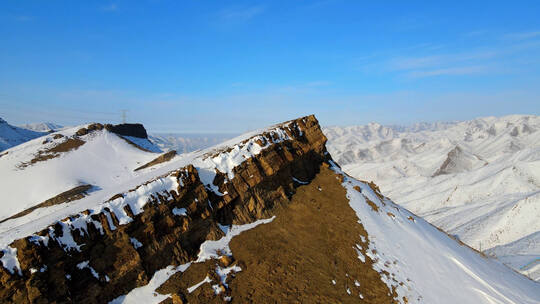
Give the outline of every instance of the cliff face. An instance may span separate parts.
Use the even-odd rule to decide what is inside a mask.
[[[204,241],[220,239],[224,234],[218,225],[243,224],[270,217],[278,210],[289,203],[299,185],[314,178],[323,162],[330,159],[325,147],[326,140],[314,116],[309,116],[277,126],[231,147],[201,157],[213,159],[245,145],[252,144],[253,138],[262,149],[256,154],[240,162],[229,172],[220,172],[216,169],[213,185],[204,184],[198,166],[188,165],[136,188],[129,192],[116,195],[98,207],[84,211],[59,221],[33,235],[15,241],[9,245],[8,250],[0,251],[0,283],[0,302],[33,303],[69,302],[86,303],[104,303],[129,292],[133,288],[147,284],[156,271],[171,265],[181,265],[196,259],[201,245]]]

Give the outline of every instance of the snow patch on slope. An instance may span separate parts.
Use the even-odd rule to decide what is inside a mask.
[[[198,255],[197,263],[205,261],[211,259],[216,259],[223,255],[233,255],[229,247],[229,244],[233,237],[238,235],[244,231],[252,229],[261,224],[271,223],[275,218],[275,216],[271,217],[272,218],[258,220],[252,223],[247,224],[243,225],[232,225],[230,229],[228,229],[226,235],[220,239],[215,241],[211,240],[207,240],[201,244],[200,251]]]
[[[109,304],[134,304],[138,303],[153,304],[158,304],[171,296],[158,293],[155,290],[168,280],[171,276],[178,272],[185,272],[192,263],[186,263],[176,267],[172,266],[169,266],[163,269],[156,271],[147,285],[133,289],[127,294],[119,297],[109,302]]]

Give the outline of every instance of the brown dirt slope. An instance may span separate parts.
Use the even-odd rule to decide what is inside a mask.
[[[87,193],[93,186],[89,184],[84,184],[86,185],[81,185],[73,188],[67,191],[61,193],[56,196],[45,201],[39,204],[27,209],[1,221],[0,222],[1,223],[8,220],[24,216],[39,208],[46,207],[58,204],[64,203],[83,198]]]
[[[220,282],[214,271],[219,262],[214,260],[201,264],[194,264],[183,274],[177,273],[157,291],[165,294],[171,293],[175,296],[166,302],[179,303],[179,298],[188,303],[222,303],[225,296],[230,296],[233,303],[393,303],[396,296],[381,280],[381,275],[372,268],[373,261],[365,254],[365,250],[368,246],[368,235],[350,207],[346,195],[346,190],[341,186],[340,177],[323,164],[319,173],[310,184],[299,187],[292,197],[290,204],[276,211],[274,221],[268,224],[260,225],[233,238],[230,245],[235,261],[243,270],[227,278],[228,288],[222,293],[216,296],[211,286]],[[186,288],[203,280],[207,275],[213,280],[210,284],[206,283],[191,293],[186,292]],[[360,245],[366,259],[364,264],[360,261],[354,247]],[[367,241],[362,242],[360,235]]]
[[[71,151],[76,149],[83,145],[86,142],[75,137],[69,138],[62,142],[50,148],[43,150],[37,151],[39,152],[35,154],[33,159],[27,162],[24,162],[17,166],[21,169],[34,164],[41,161],[45,161],[54,158],[59,157],[63,153]]]
[[[168,152],[163,154],[149,162],[133,170],[136,171],[150,167],[157,165],[157,164],[169,161],[174,158],[177,154],[178,153],[174,150]]]

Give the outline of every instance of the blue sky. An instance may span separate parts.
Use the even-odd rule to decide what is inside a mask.
[[[128,109],[128,120],[142,122],[152,131],[179,132],[240,132],[300,116],[315,113],[323,125],[362,124],[373,121],[385,124],[405,124],[419,121],[460,120],[483,116],[514,114],[540,114],[540,1],[450,1],[446,4],[436,4],[431,1],[349,1],[341,0],[295,1],[27,1],[3,1],[0,6],[0,116],[14,124],[43,121],[51,121],[68,125],[91,121],[119,122],[121,109]]]

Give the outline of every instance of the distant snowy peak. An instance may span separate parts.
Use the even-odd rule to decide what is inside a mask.
[[[4,119],[0,118],[0,151],[2,151],[30,140],[44,135],[45,133],[25,129],[13,126],[6,122]]]
[[[483,166],[487,165],[487,162],[481,159],[477,156],[471,153],[466,152],[458,146],[455,146],[447,155],[447,157],[439,169],[435,172],[433,176],[436,176],[446,174],[459,173],[473,170]]]
[[[513,115],[502,117],[490,117],[480,118],[468,121],[456,122],[420,123],[408,126],[385,126],[374,123],[365,125],[341,127],[328,127],[323,130],[330,143],[329,149],[335,159],[342,165],[358,161],[370,160],[401,157],[405,155],[409,156],[431,150],[447,153],[458,145],[465,154],[473,152],[482,159],[506,153],[513,153],[527,146],[530,141],[534,141],[540,128],[540,117],[532,115]]]
[[[413,132],[432,131],[436,131],[445,130],[456,125],[459,122],[421,122],[405,126],[401,125],[395,125],[389,126],[396,132],[402,133],[407,132]]]
[[[386,140],[391,139],[397,137],[397,133],[392,127],[388,126],[383,126],[379,124],[375,123],[370,123],[365,125],[342,127],[328,127],[324,129],[326,135],[329,139],[336,138],[349,135],[356,135],[356,140],[362,142],[366,142],[376,140]]]
[[[149,135],[149,140],[151,141],[164,151],[169,151],[174,150],[180,153],[186,153],[210,147],[218,144],[235,137],[239,134],[217,133],[206,134],[202,133],[197,134],[193,133],[155,133]]]
[[[45,122],[41,123],[33,123],[21,125],[18,127],[33,131],[40,132],[52,132],[60,130],[64,128],[64,126],[55,123],[49,122]]]
[[[389,125],[385,126],[377,123],[370,123],[366,125],[348,126],[344,127],[334,126],[326,127],[324,131],[329,140],[348,135],[355,136],[355,140],[365,142],[380,140],[387,140],[410,136],[417,137],[420,135],[429,137],[430,134],[439,133],[450,133],[453,140],[460,140],[469,141],[502,135],[506,134],[513,137],[525,136],[536,132],[540,127],[540,120],[539,116],[531,115],[511,115],[502,117],[490,117],[478,118],[470,121],[454,122],[435,122],[431,123],[423,122],[410,125]]]
[[[464,140],[471,141],[478,139],[482,139],[504,135],[508,135],[512,137],[517,137],[526,136],[535,132],[540,126],[540,118],[537,116],[513,115],[499,118],[491,117],[475,119],[475,120],[460,123],[459,125],[465,129]]]

